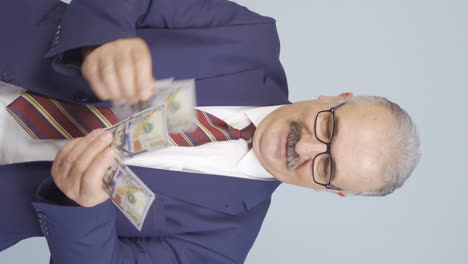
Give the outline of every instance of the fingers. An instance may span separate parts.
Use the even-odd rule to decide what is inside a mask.
[[[103,131],[103,129],[98,129],[87,135],[86,137],[74,139],[62,148],[57,155],[52,167],[52,171],[51,172],[55,182],[66,195],[71,199],[77,197],[79,189],[74,187],[79,187],[80,180],[76,173],[77,167],[77,162],[80,170],[83,166],[82,162],[78,162],[82,152],[84,152]],[[71,172],[75,172],[72,174]]]
[[[102,100],[113,100],[122,103],[128,102],[135,103],[139,100],[147,100],[152,94],[152,86],[154,82],[151,53],[145,41],[139,38],[132,39],[124,39],[113,41],[93,50],[86,58],[82,66],[82,71],[83,75],[88,82],[98,98]]]
[[[74,164],[78,159],[83,151],[88,148],[91,143],[94,143],[95,139],[104,132],[104,129],[96,129],[85,137],[81,138],[79,144],[75,144],[75,145],[67,154],[64,158],[64,162],[67,163]]]
[[[112,163],[114,159],[114,153],[109,146],[112,141],[112,133],[99,129],[94,131],[85,137],[73,140],[67,144],[59,151],[52,167],[52,175],[56,184],[65,195],[79,204],[83,206],[94,206],[107,200],[108,196],[102,187],[102,181],[107,169]]]
[[[116,58],[113,64],[117,65],[117,77],[119,81],[120,93],[121,91],[120,99],[131,103],[136,102],[138,98],[136,98],[137,87],[135,87],[135,78],[136,70],[132,62],[130,54]]]
[[[83,147],[75,147],[69,155],[78,156],[76,160],[74,161],[68,177],[70,182],[78,187],[78,188],[74,190],[77,194],[82,195],[82,190],[83,188],[80,183],[82,180],[82,175],[86,174],[90,165],[97,156],[106,149],[108,149],[112,141],[112,133],[108,132],[101,133],[91,141],[86,143],[87,145],[83,142]],[[75,150],[77,153],[73,153]]]
[[[141,46],[142,51],[138,54],[148,54],[145,56],[138,56],[134,55],[132,58],[137,72],[135,81],[135,85],[138,89],[138,98],[143,101],[148,99],[152,94],[152,87],[155,81],[153,75],[152,66],[152,62],[149,49],[146,44]]]
[[[71,167],[70,165],[70,168],[64,168],[65,164],[65,157],[67,157],[68,153],[80,142],[82,138],[76,138],[65,145],[63,146],[56,156],[51,169],[51,173],[54,178],[54,180],[62,180],[57,178],[58,176],[59,178],[59,172],[64,171],[66,171],[66,175],[64,176],[68,176],[68,172]]]
[[[102,80],[102,86],[101,90],[103,90],[106,95],[107,100],[117,100],[121,98],[121,91],[115,65],[112,58],[106,58],[101,61],[99,79]]]
[[[81,68],[81,72],[83,76],[89,83],[92,89],[98,98],[102,100],[109,100],[108,95],[105,91],[105,89],[102,84],[101,80],[99,77],[99,67],[97,62],[95,58],[94,60],[92,55],[88,55],[86,59],[84,61]]]
[[[88,82],[89,82],[92,89],[96,95],[100,100],[111,100],[111,96],[110,98],[111,93],[106,89],[106,86],[101,80],[98,76],[92,76],[87,78]]]
[[[114,84],[108,85],[109,80],[103,77],[113,76],[113,65],[107,62],[107,60],[103,60],[98,57],[99,53],[90,53],[86,59],[83,63],[81,71],[83,76],[89,83],[92,89],[96,95],[100,100],[112,100],[111,96],[116,93],[110,89],[116,89]]]
[[[87,207],[95,206],[95,205],[105,201],[109,198],[108,194],[103,190],[103,178],[108,168],[111,166],[115,159],[115,155],[111,148],[107,147],[97,155],[95,157],[89,165],[85,175],[81,178],[80,189],[79,193],[81,198],[80,205]]]

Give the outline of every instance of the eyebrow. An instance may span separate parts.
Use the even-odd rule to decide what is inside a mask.
[[[336,114],[335,112],[335,122],[334,133],[334,137],[336,137],[336,134],[337,136],[339,130],[338,128],[340,123],[340,119]]]
[[[333,139],[335,140],[335,139],[338,134],[339,129],[338,129],[340,122],[340,118],[335,114],[335,123]],[[332,173],[332,177],[331,181],[336,180],[336,164],[334,156],[332,159],[332,167],[333,169],[331,173]]]

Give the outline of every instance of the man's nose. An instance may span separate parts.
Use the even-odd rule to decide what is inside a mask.
[[[299,141],[296,145],[295,149],[301,158],[306,159],[310,159],[314,158],[317,154],[325,152],[327,150],[327,146],[323,143],[318,140],[317,140],[315,136],[310,134],[305,134],[307,135],[302,135],[301,139]]]

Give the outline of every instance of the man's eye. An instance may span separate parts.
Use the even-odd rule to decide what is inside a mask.
[[[326,119],[325,117],[322,123],[322,133],[323,137],[325,140],[329,140],[331,139],[332,123],[331,116],[329,115],[327,115]]]
[[[327,158],[323,160],[322,165],[322,171],[321,169],[322,173],[321,175],[323,178],[327,178],[328,177],[329,169],[330,166],[329,165],[330,160],[331,159]]]

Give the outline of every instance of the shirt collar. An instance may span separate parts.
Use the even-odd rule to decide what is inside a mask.
[[[245,174],[255,178],[273,180],[274,178],[271,174],[267,172],[258,160],[253,149],[250,149],[246,155],[236,164],[237,168]],[[265,117],[283,105],[273,105],[275,106],[270,106],[250,108],[244,111],[244,113],[257,128]]]
[[[268,106],[260,107],[250,108],[244,111],[244,113],[256,127],[258,127],[265,117],[269,115],[269,114],[283,105],[276,105],[272,106]]]

